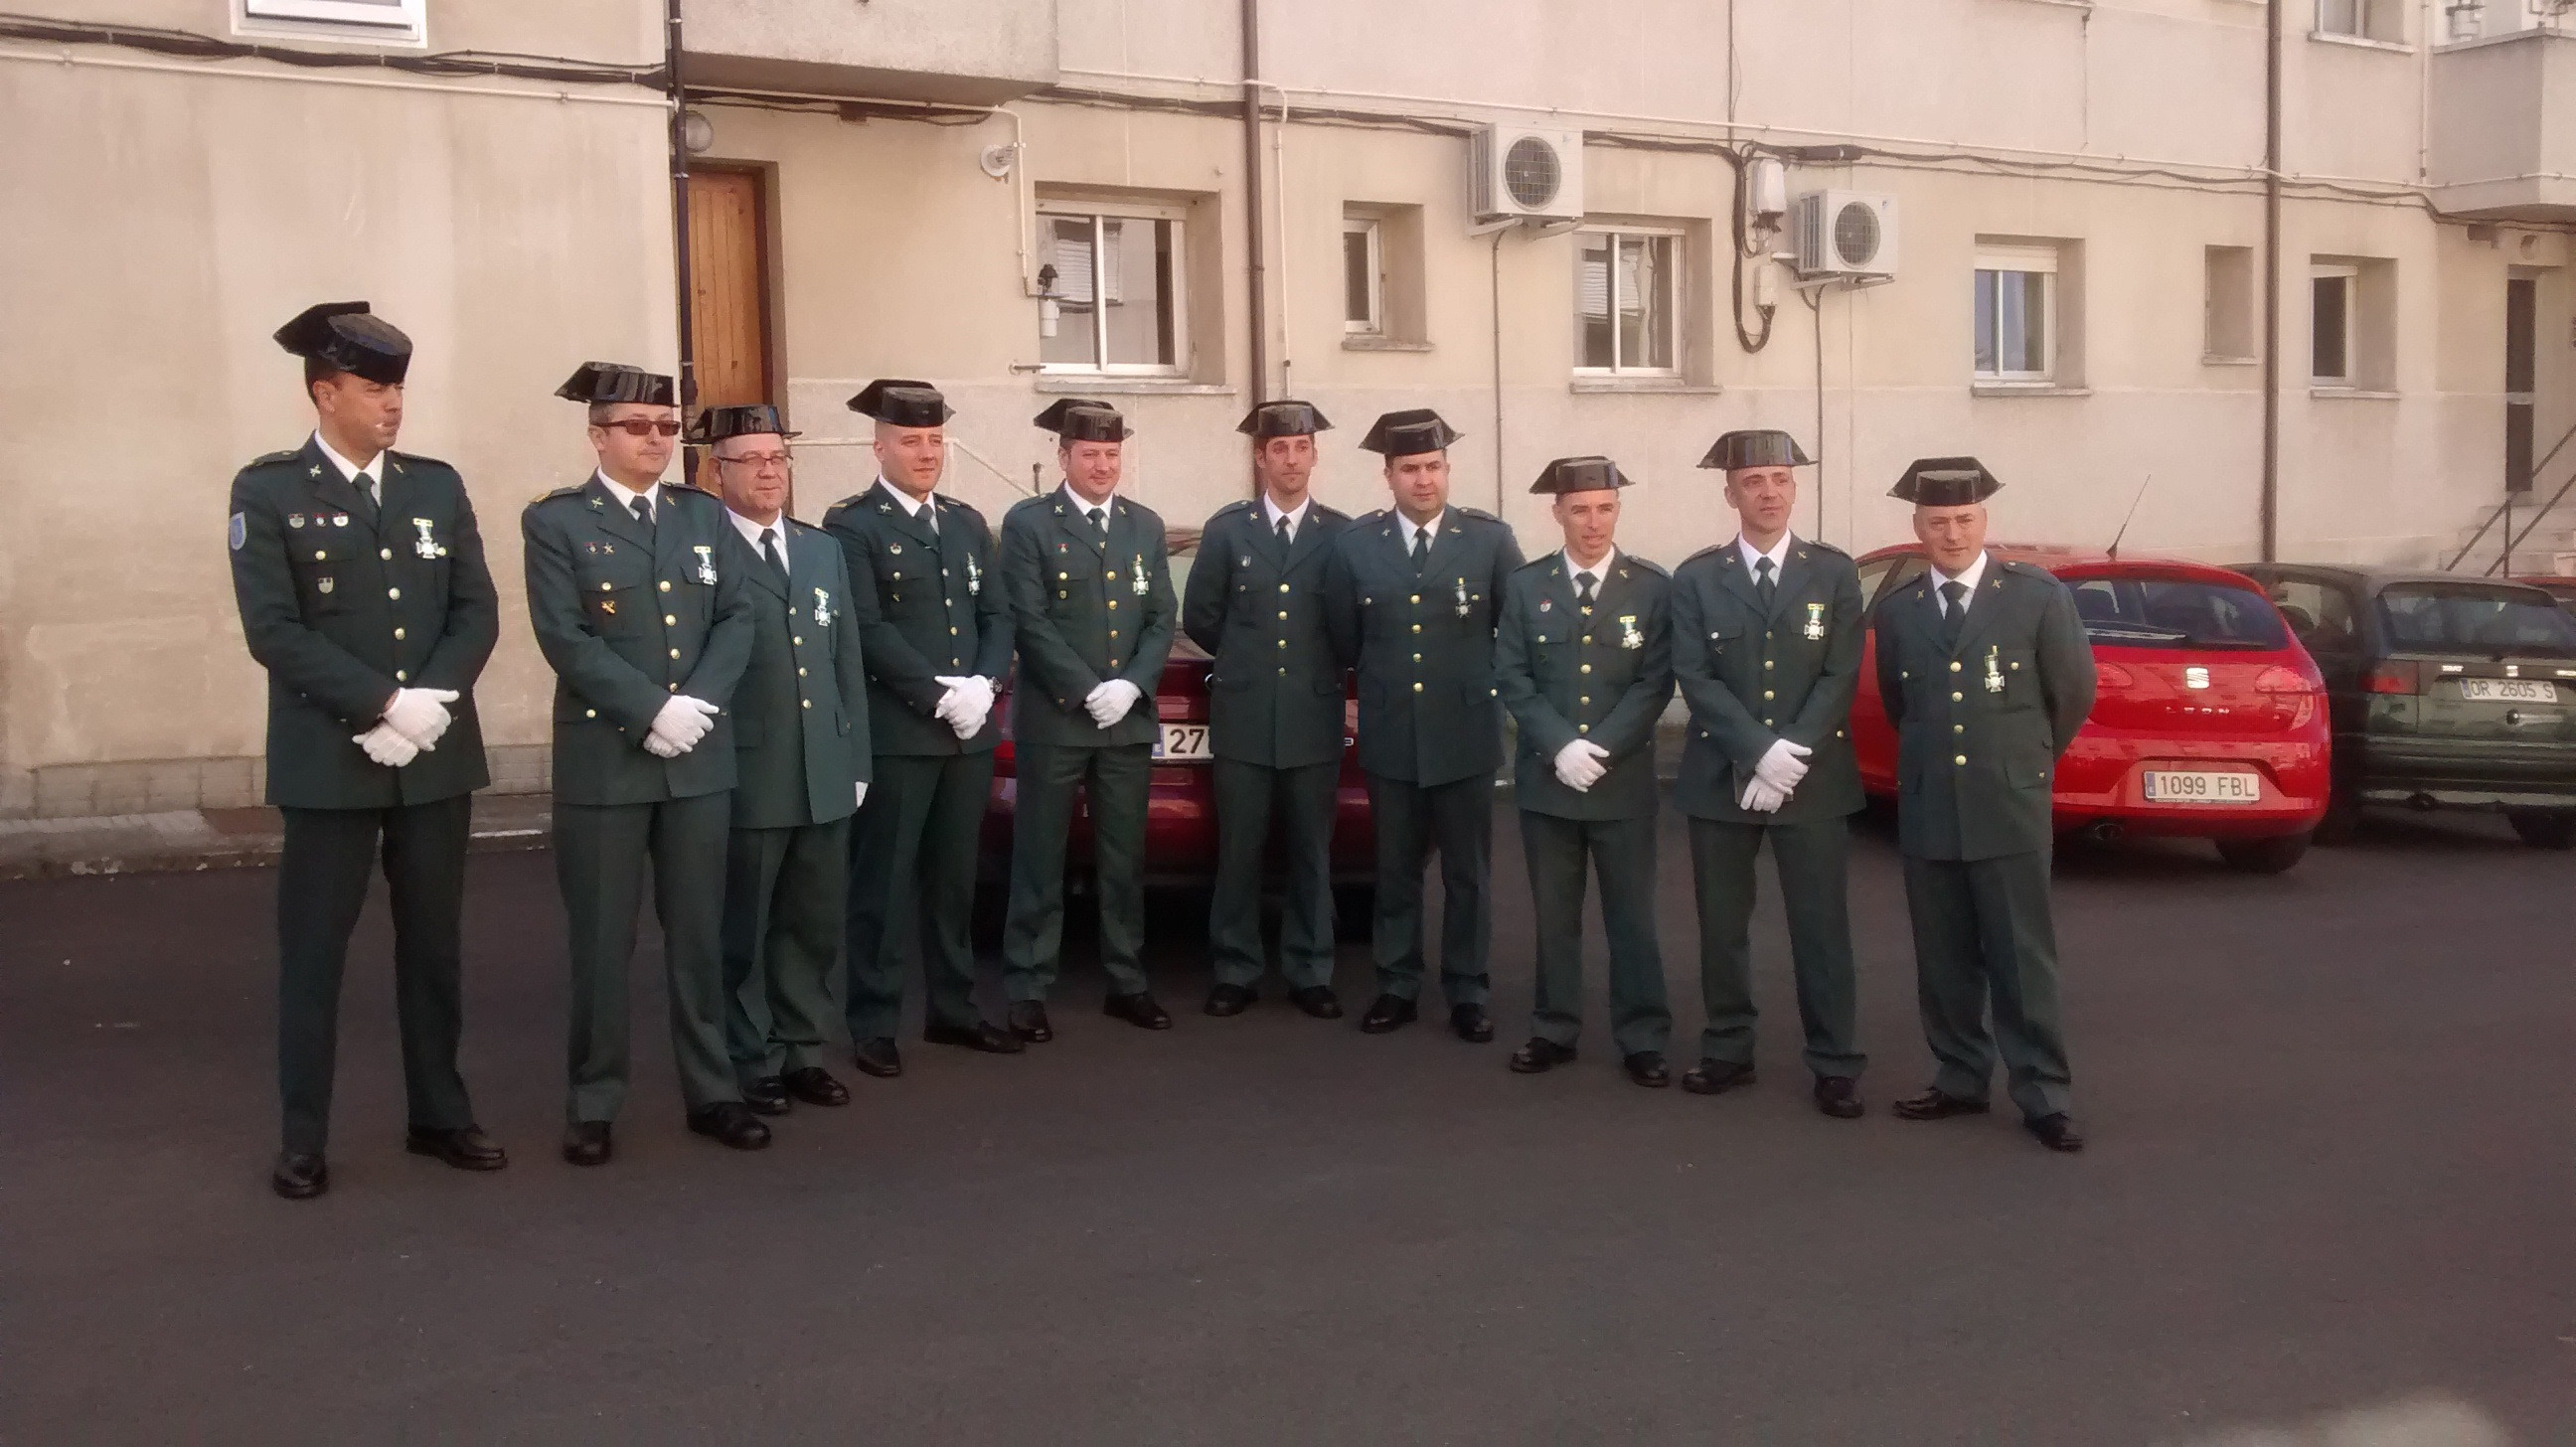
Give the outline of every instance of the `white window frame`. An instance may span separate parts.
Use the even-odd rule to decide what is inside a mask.
[[[233,26],[235,33],[341,39],[413,47],[427,44],[426,0],[392,0],[388,3],[371,3],[367,0],[232,0]]]
[[[1151,203],[1069,200],[1040,200],[1036,220],[1041,236],[1051,240],[1054,219],[1088,219],[1093,223],[1092,255],[1104,259],[1095,287],[1101,303],[1092,307],[1093,363],[1042,363],[1039,372],[1050,375],[1177,377],[1188,375],[1192,355],[1187,306],[1187,232],[1185,208]],[[1107,362],[1109,304],[1123,304],[1123,278],[1104,262],[1114,254],[1106,248],[1102,220],[1136,220],[1168,223],[1171,228],[1172,275],[1169,301],[1174,348],[1172,364]]]
[[[2042,365],[2038,370],[2000,370],[2002,340],[1998,318],[1998,370],[1986,371],[1975,367],[1975,332],[1979,319],[1973,315],[1975,287],[1972,273],[1971,359],[1973,376],[1978,383],[2008,385],[2049,385],[2055,382],[2060,349],[2061,303],[2058,279],[2060,256],[2056,246],[1978,245],[1973,271],[2015,272],[2041,275]]]
[[[1365,236],[1367,284],[1365,303],[1366,320],[1354,320],[1349,316],[1350,302],[1346,269],[1343,301],[1344,329],[1346,335],[1375,337],[1386,335],[1385,280],[1382,220],[1377,216],[1362,214],[1345,214],[1342,231],[1345,238],[1355,234]],[[1348,239],[1344,243],[1346,268]]]
[[[2315,0],[2312,29],[2315,34],[2338,39],[2362,41],[2383,45],[2405,46],[2405,23],[2402,12],[2381,9],[2386,0]],[[2352,27],[2348,28],[2331,22],[2330,10],[2345,3],[2351,7]],[[2374,20],[2383,21],[2396,19],[2395,33],[2386,33],[2374,27]],[[2505,0],[2517,4],[2520,0]]]
[[[1578,323],[1582,301],[1580,269],[1583,253],[1583,237],[1602,236],[1610,239],[1609,293],[1607,299],[1613,363],[1608,367],[1576,365],[1573,373],[1586,377],[1680,377],[1686,340],[1682,324],[1682,282],[1688,262],[1686,232],[1680,227],[1628,224],[1604,224],[1579,227],[1574,255],[1577,266],[1575,303]],[[1671,338],[1672,364],[1657,366],[1627,364],[1621,356],[1619,324],[1620,242],[1634,238],[1667,238],[1672,242],[1664,308],[1666,334]]]
[[[2310,264],[2310,351],[2311,386],[2332,389],[2352,389],[2358,387],[2356,334],[2359,322],[2360,268],[2357,264],[2316,262]],[[2341,374],[2321,374],[2314,371],[2318,321],[2314,302],[2316,281],[2339,278],[2344,292]]]

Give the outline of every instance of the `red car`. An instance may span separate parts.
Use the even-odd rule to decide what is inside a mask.
[[[2126,834],[2209,838],[2229,865],[2258,873],[2278,873],[2298,862],[2329,800],[2331,734],[2321,674],[2261,588],[2240,574],[2209,565],[2170,559],[2120,558],[2049,547],[1998,545],[1993,554],[2047,569],[2071,588],[2096,656],[2100,689],[2090,716],[2059,766],[2054,796],[2055,827],[2104,841]],[[1867,791],[1890,799],[1897,793],[1898,741],[1877,691],[1872,631],[1851,719],[1858,766]],[[1919,547],[1908,544],[1873,551],[1858,561],[1864,596],[1871,608],[1921,576],[1928,566]]]
[[[1150,887],[1205,887],[1213,883],[1218,853],[1209,732],[1208,655],[1186,637],[1177,637],[1155,695],[1162,736],[1150,774],[1144,881]],[[1340,926],[1346,930],[1365,927],[1374,878],[1374,845],[1366,787],[1352,746],[1357,712],[1355,684],[1346,682],[1344,756],[1341,764],[1331,857]],[[982,835],[982,873],[989,882],[1008,878],[1016,787],[1009,684],[997,699],[1002,735]],[[1173,527],[1166,532],[1176,597],[1185,590],[1187,570],[1201,536],[1196,528]],[[1078,804],[1067,856],[1075,870],[1089,870],[1092,862],[1088,808]]]

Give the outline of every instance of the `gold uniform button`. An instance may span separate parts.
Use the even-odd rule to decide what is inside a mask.
[[[680,649],[675,648],[669,649],[669,656],[674,659],[678,659],[681,655]]]
[[[801,636],[792,636],[791,641],[792,645],[801,646],[802,641]]]
[[[1412,684],[1412,691],[1419,693],[1424,690],[1424,683],[1417,681]]]
[[[949,631],[952,636],[957,636],[959,629],[953,625],[949,629]]]
[[[1113,629],[1109,631],[1109,637],[1115,639],[1119,636],[1119,630]]]
[[[394,672],[398,682],[407,681],[407,672],[398,669]]]
[[[1059,581],[1069,580],[1069,573],[1060,571],[1059,574]]]
[[[1278,591],[1282,594],[1286,594],[1290,592],[1290,585],[1283,583],[1279,585]]]
[[[391,550],[389,549],[380,549],[380,558],[384,560],[390,560],[392,556]]]
[[[1585,663],[1580,666],[1579,671],[1583,674],[1588,674],[1592,672],[1592,665]]]
[[[1418,635],[1422,630],[1421,625],[1418,623],[1411,625],[1411,631]]]
[[[600,585],[600,591],[607,592],[612,590],[612,584],[603,581]]]
[[[1966,756],[1962,754],[1954,756],[1954,765],[1960,766],[1964,766],[1967,761]]]
[[[594,707],[593,709],[586,709],[585,714],[585,718],[594,719],[597,717],[597,712]]]
[[[804,699],[799,702],[803,708],[811,709],[811,703],[810,699]]]
[[[1591,700],[1588,695],[1579,697],[1579,703],[1583,705],[1589,705]]]
[[[660,591],[665,592],[671,591],[672,583],[668,580],[663,580],[658,584]],[[605,583],[602,585],[604,590],[609,586]]]
[[[1285,620],[1290,616],[1286,610],[1280,610],[1277,615],[1279,619]]]
[[[1277,641],[1277,647],[1285,649],[1288,645],[1288,640],[1282,638]]]
[[[326,561],[328,556],[326,551],[317,550],[314,554],[314,561]]]
[[[1958,702],[1963,701],[1963,696],[1960,692],[1954,691],[1950,695],[1952,702]]]
[[[1952,661],[1949,665],[1950,671],[1954,673],[1960,672],[1962,668],[1962,664],[1957,661]]]
[[[1766,690],[1763,695],[1764,701],[1772,701],[1774,698],[1774,692]]]
[[[1413,662],[1419,664],[1422,660],[1422,654],[1416,653],[1411,656]]]
[[[676,626],[676,615],[665,614],[665,626]]]
[[[1766,671],[1774,669],[1775,665],[1773,660],[1765,659],[1763,665]]]
[[[397,601],[401,598],[401,593],[398,587],[388,589],[388,599]]]
[[[393,630],[393,636],[395,640],[400,641],[406,637],[405,629],[398,627]]]
[[[1588,734],[1589,727],[1588,724],[1578,724],[1578,734]]]
[[[668,691],[676,693],[679,685],[675,682],[667,684]]]
[[[1953,724],[1953,730],[1954,734],[1964,734],[1964,724]]]
[[[808,672],[807,668],[800,666],[797,671],[799,677],[806,677]]]
[[[1409,595],[1408,599],[1409,603],[1418,605],[1420,601],[1419,595]]]
[[[1107,608],[1112,611],[1116,610],[1118,606],[1118,600],[1112,599],[1107,601]]]

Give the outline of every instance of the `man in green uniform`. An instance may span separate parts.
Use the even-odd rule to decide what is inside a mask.
[[[1256,405],[1237,427],[1251,442],[1258,496],[1223,507],[1207,522],[1190,575],[1182,615],[1187,635],[1210,655],[1210,738],[1219,841],[1216,882],[1208,929],[1215,981],[1204,1009],[1213,1016],[1236,1016],[1253,1004],[1265,961],[1260,919],[1264,856],[1274,810],[1281,822],[1285,886],[1280,961],[1292,1001],[1311,1016],[1332,1020],[1343,1013],[1331,984],[1334,946],[1330,851],[1344,733],[1344,674],[1324,625],[1322,580],[1333,541],[1350,519],[1310,497],[1316,434],[1332,425],[1306,401],[1283,400]]]
[[[278,879],[278,1069],[283,1125],[271,1186],[289,1200],[323,1194],[339,994],[350,934],[364,904],[379,847],[390,892],[396,988],[409,1121],[407,1149],[467,1170],[502,1169],[507,1157],[477,1126],[455,1059],[461,1030],[460,919],[472,791],[489,782],[471,690],[497,639],[497,603],[465,485],[447,463],[395,451],[411,342],[360,302],[313,306],[275,333],[280,346],[304,359],[305,390],[318,415],[315,432],[300,449],[262,455],[234,479],[227,536],[237,605],[250,654],[269,672],[266,799],[283,813],[284,841]]]
[[[1669,577],[1658,567],[1616,548],[1621,490],[1629,481],[1608,457],[1588,456],[1551,461],[1530,490],[1553,496],[1552,512],[1565,537],[1562,550],[1522,565],[1508,580],[1494,647],[1494,674],[1502,701],[1518,724],[1514,783],[1536,923],[1533,1035],[1509,1060],[1514,1073],[1535,1074],[1574,1060],[1581,1026],[1583,907],[1587,856],[1599,878],[1608,951],[1613,1042],[1629,1080],[1658,1089],[1671,1081],[1664,1054],[1671,1024],[1654,918],[1656,883],[1655,727],[1672,693]]]
[[[1922,578],[1895,591],[1875,610],[1877,682],[1899,736],[1900,836],[1925,1032],[1940,1069],[1930,1089],[1895,1104],[1900,1117],[1922,1120],[1985,1112],[1994,1054],[2000,1046],[2009,1092],[2031,1134],[2053,1150],[2078,1151],[2084,1142],[2069,1113],[2070,1076],[2063,1043],[2050,891],[2052,780],[2056,764],[2085,721],[2096,693],[2095,663],[2069,591],[2048,571],[1987,554],[1985,499],[2002,486],[1974,457],[1917,460],[1890,493],[1915,505],[1914,528],[1931,565]],[[1990,996],[1994,1029],[1990,1039],[1984,1022]]]
[[[762,1115],[786,1114],[794,1099],[821,1106],[845,1106],[849,1091],[824,1068],[848,877],[849,819],[867,795],[870,758],[861,640],[849,617],[851,594],[841,550],[828,534],[786,516],[792,474],[787,432],[772,405],[713,407],[703,414],[693,440],[708,448],[731,530],[717,568],[741,576],[752,622],[749,657],[729,707],[736,762],[721,930],[730,1057],[745,1103]]]
[[[1831,1118],[1857,1118],[1865,1112],[1855,1084],[1866,1060],[1856,1045],[1856,980],[1846,895],[1849,819],[1864,803],[1847,723],[1862,657],[1865,620],[1856,566],[1842,551],[1788,532],[1798,491],[1793,469],[1812,463],[1786,432],[1758,429],[1724,434],[1699,465],[1725,471],[1725,497],[1740,519],[1738,537],[1685,560],[1674,578],[1674,662],[1692,717],[1674,797],[1689,818],[1705,1024],[1698,1065],[1684,1074],[1684,1089],[1714,1095],[1755,1080],[1750,938],[1757,854],[1768,839],[1787,912],[1796,993],[1816,1107]]]
[[[1059,972],[1065,861],[1077,790],[1087,794],[1099,906],[1101,962],[1110,982],[1104,1012],[1144,1029],[1168,1029],[1172,1020],[1151,994],[1140,961],[1143,927],[1142,861],[1151,762],[1160,740],[1155,694],[1176,630],[1163,523],[1154,512],[1116,495],[1129,430],[1115,409],[1096,401],[1065,398],[1034,419],[1058,437],[1062,487],[1014,505],[1002,526],[1000,568],[1013,616],[1021,671],[1012,700],[1017,788],[1010,894],[1004,932],[1005,980],[1012,1032],[1033,1044],[1053,1038],[1043,1003]]]
[[[833,505],[823,523],[842,545],[853,589],[850,620],[865,653],[873,770],[870,792],[853,826],[846,933],[848,958],[847,1020],[859,1069],[875,1077],[899,1076],[903,1065],[894,1039],[902,1004],[904,942],[917,937],[923,961],[926,1041],[997,1053],[1018,1053],[1019,1038],[982,1020],[974,1005],[975,965],[970,933],[978,847],[1000,733],[992,704],[1011,662],[1012,630],[987,521],[972,507],[934,491],[946,462],[944,424],[954,414],[938,391],[923,381],[881,378],[847,401],[850,409],[871,418],[878,477],[873,487]]]
[[[1471,1043],[1491,1040],[1488,890],[1494,777],[1501,763],[1501,716],[1492,669],[1493,634],[1507,579],[1523,560],[1510,528],[1493,515],[1449,504],[1448,447],[1460,436],[1429,408],[1382,414],[1360,445],[1381,454],[1394,506],[1358,520],[1335,541],[1327,587],[1327,619],[1338,655],[1359,677],[1358,751],[1370,794],[1377,859],[1373,952],[1380,991],[1361,1021],[1364,1032],[1387,1033],[1415,1020],[1423,970],[1423,875],[1430,853],[1439,853],[1444,895],[1441,974],[1453,1031]]]
[[[750,653],[753,624],[740,570],[725,563],[730,529],[720,500],[690,487],[662,484],[680,430],[672,379],[627,366],[586,362],[556,394],[586,405],[598,466],[590,480],[539,496],[522,514],[526,584],[534,636],[558,679],[552,714],[555,864],[566,911],[572,985],[565,1159],[580,1165],[603,1165],[612,1155],[611,1125],[629,1088],[627,973],[648,854],[663,942],[670,1027],[689,1128],[739,1150],[765,1147],[770,1132],[744,1104],[726,1048],[721,924],[736,745],[725,711]]]

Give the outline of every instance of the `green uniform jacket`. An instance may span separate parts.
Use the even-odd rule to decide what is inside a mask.
[[[1105,544],[1060,489],[1016,504],[1006,515],[1000,539],[1001,568],[1020,660],[1020,674],[1011,699],[1014,739],[1042,744],[1097,747],[1159,742],[1155,694],[1175,636],[1175,606],[1162,521],[1153,511],[1113,496]],[[1116,725],[1097,728],[1083,705],[1092,689],[1113,678],[1124,678],[1140,690],[1141,699]]]
[[[1832,546],[1793,537],[1775,583],[1773,602],[1767,613],[1735,540],[1691,556],[1674,573],[1674,669],[1692,717],[1675,790],[1676,805],[1690,817],[1733,822],[1789,825],[1849,816],[1865,803],[1849,732],[1849,715],[1862,664],[1867,619],[1854,561]],[[1808,747],[1808,771],[1780,811],[1758,815],[1740,806],[1743,791],[1769,747],[1781,738]]]
[[[784,579],[733,526],[726,527],[730,547],[718,563],[742,576],[751,619],[749,657],[728,709],[738,762],[731,826],[738,829],[777,829],[832,822],[855,813],[855,783],[873,778],[862,649],[841,549],[828,533],[793,519],[784,519],[789,577]]]
[[[1337,761],[1345,744],[1344,672],[1326,628],[1324,582],[1333,539],[1351,523],[1347,516],[1311,500],[1292,542],[1283,549],[1257,498],[1230,504],[1208,520],[1189,577],[1181,618],[1187,635],[1211,655],[1211,748],[1217,756],[1273,768],[1293,768]]]
[[[292,808],[384,808],[454,797],[485,786],[489,778],[471,689],[497,641],[498,607],[471,505],[459,475],[444,462],[389,451],[383,459],[379,523],[371,530],[355,488],[310,439],[301,450],[264,455],[237,474],[231,490],[229,535],[235,596],[249,652],[269,672],[266,802]],[[352,739],[377,724],[398,687],[456,690],[451,726],[434,747],[400,770],[373,763]]]
[[[1888,714],[1899,731],[1900,843],[1904,854],[1932,860],[1977,860],[2043,850],[2051,843],[2051,793],[2055,760],[2070,746],[2089,713],[2096,691],[2095,661],[2069,591],[2048,571],[1990,555],[1955,650],[1940,645],[1941,619],[1930,573],[1898,590],[1876,609],[1878,683]]]
[[[718,498],[687,486],[663,485],[654,528],[648,530],[618,503],[596,477],[546,494],[527,506],[522,519],[526,584],[532,626],[543,655],[558,677],[553,714],[553,797],[561,803],[598,806],[658,802],[730,790],[736,765],[730,717],[719,713],[712,731],[687,753],[665,761],[642,747],[658,711],[677,693],[728,709],[751,646],[752,620],[739,567],[723,566],[728,536],[739,544]]]
[[[1650,817],[1658,799],[1653,745],[1658,721],[1673,692],[1670,578],[1659,567],[1621,552],[1600,582],[1589,610],[1579,606],[1571,569],[1560,551],[1525,564],[1510,576],[1494,648],[1494,669],[1501,700],[1518,725],[1514,796],[1523,810],[1569,819],[1606,820]],[[1555,776],[1557,752],[1580,737],[1608,749],[1607,772],[1587,791],[1575,791]]]
[[[1328,622],[1341,661],[1359,670],[1358,753],[1362,768],[1390,779],[1430,787],[1496,771],[1502,762],[1501,715],[1493,673],[1493,635],[1507,579],[1524,562],[1510,527],[1488,513],[1452,506],[1442,514],[1423,569],[1416,573],[1394,511],[1373,512],[1343,529],[1332,552],[1327,598]]]
[[[935,530],[898,504],[880,485],[840,501],[826,513],[823,524],[842,545],[852,589],[850,617],[866,659],[869,744],[880,755],[933,756],[992,751],[1000,740],[999,709],[971,739],[962,740],[934,713],[946,690],[938,677],[983,676],[999,687],[1009,673],[1014,639],[1007,599],[996,573],[993,538],[984,517],[971,506],[934,493],[938,524]]]

